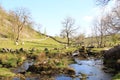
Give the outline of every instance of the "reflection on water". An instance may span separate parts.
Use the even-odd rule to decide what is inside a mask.
[[[74,68],[74,69],[76,72],[76,78],[72,78],[64,75],[57,76],[56,79],[57,80],[111,80],[112,77],[111,74],[107,73],[105,73],[102,69],[103,66],[102,63],[103,65],[102,60],[96,60],[92,59],[88,60],[80,60],[76,59],[74,60],[78,63],[74,64],[71,64],[70,67]],[[84,75],[81,74],[85,74],[86,78],[84,79],[83,79],[80,77]]]

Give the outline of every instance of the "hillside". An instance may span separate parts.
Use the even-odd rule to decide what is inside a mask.
[[[10,48],[14,49],[18,48],[18,49],[22,47],[23,48],[27,49],[31,48],[35,48],[44,49],[45,47],[50,48],[54,48],[63,46],[56,41],[50,38],[49,37],[42,34],[36,31],[32,28],[33,26],[31,24],[27,25],[25,25],[20,33],[19,40],[19,45],[17,45],[19,46],[15,45],[15,39],[17,34],[17,30],[18,30],[14,23],[14,19],[17,19],[13,17],[14,15],[9,11],[8,13],[5,9],[4,11],[4,8],[0,7],[0,44],[1,44],[0,48]],[[21,44],[24,42],[24,45]],[[52,37],[52,38],[56,39],[53,37]],[[13,16],[10,15],[12,14]],[[16,32],[15,30],[16,28]]]
[[[0,8],[0,38],[11,38],[12,39],[15,34],[13,30],[14,25],[10,20],[11,16],[10,18],[10,13],[6,11],[1,7]],[[33,29],[32,29],[31,25],[27,26],[24,26],[24,27],[21,32],[20,34],[20,38],[40,38],[41,37],[40,33],[39,33]]]

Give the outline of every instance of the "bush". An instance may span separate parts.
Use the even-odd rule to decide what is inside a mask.
[[[0,54],[0,58],[1,64],[5,67],[17,67],[17,60],[18,60],[17,56],[10,53],[3,53],[5,54]]]
[[[2,61],[2,64],[6,66],[4,67],[17,67],[17,59],[15,58],[12,58]]]
[[[38,53],[40,54],[34,55],[34,56],[37,62],[43,62],[43,61],[47,60],[46,54],[44,53]]]
[[[26,58],[25,56],[22,56],[18,57],[17,61],[17,65],[21,65],[24,61]]]
[[[46,54],[47,56],[49,52],[48,48],[45,48],[44,50]]]
[[[5,68],[0,68],[0,76],[3,77],[14,77],[16,75],[9,70],[10,69]]]
[[[120,80],[120,73],[117,74],[117,75],[113,77],[113,80]]]

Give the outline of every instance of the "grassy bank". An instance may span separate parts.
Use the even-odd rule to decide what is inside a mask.
[[[73,62],[73,61],[68,54],[68,53],[72,53],[72,52],[77,49],[72,47],[65,50],[64,45],[60,44],[49,38],[44,38],[46,39],[25,39],[20,41],[19,45],[15,45],[14,41],[13,41],[9,39],[0,39],[0,45],[1,43],[0,49],[2,50],[3,48],[13,50],[11,51],[15,51],[13,53],[11,52],[0,52],[0,78],[3,77],[9,77],[18,76],[18,74],[15,74],[14,71],[16,68],[20,67],[25,60],[29,59],[33,59],[35,60],[35,64],[32,66],[33,68],[29,70],[26,74],[30,73],[30,76],[38,72],[34,71],[32,71],[32,69],[36,70],[36,69],[40,70],[40,73],[37,74],[43,75],[46,74],[53,74],[65,72],[67,75],[68,71],[72,71],[72,69],[68,67],[69,64]],[[55,69],[53,70],[58,72],[54,72],[50,70]],[[47,51],[43,49],[47,48]],[[24,41],[24,44],[21,43]],[[39,65],[42,64],[42,66]],[[43,68],[43,70],[40,69]],[[3,72],[4,74],[1,73]],[[22,51],[21,49],[22,47]],[[46,70],[47,68],[47,72]],[[74,70],[73,71],[74,73]]]
[[[18,78],[18,74],[15,74],[14,71],[16,68],[20,67],[25,60],[30,59],[34,59],[35,62],[34,65],[32,65],[28,71],[27,73],[26,71],[26,76],[30,76],[34,74],[38,74],[36,75],[40,76],[41,80],[44,80],[48,78],[46,75],[52,76],[53,75],[60,74],[58,73],[64,74],[68,74],[72,76],[73,76],[74,72],[75,73],[73,69],[69,68],[68,65],[74,62],[74,61],[71,56],[71,52],[72,53],[77,49],[79,49],[79,47],[73,47],[65,48],[65,45],[60,44],[53,40],[49,38],[44,38],[40,39],[25,39],[20,41],[19,44],[20,45],[15,45],[14,41],[13,41],[9,39],[0,39],[0,45],[1,43],[0,49],[4,48],[11,49],[16,52],[12,53],[10,52],[2,53],[4,52],[0,52],[0,78],[3,77],[12,77],[17,76]],[[100,55],[101,50],[106,50],[106,48],[93,48],[90,50],[94,53],[90,55],[93,55],[99,58],[99,55],[101,58],[101,53]],[[119,74],[112,79],[114,80],[119,80]],[[24,44],[21,43],[24,42]],[[23,74],[22,77],[24,77]],[[20,49],[22,48],[23,50]],[[71,75],[70,73],[71,70]],[[47,78],[45,78],[46,76]]]

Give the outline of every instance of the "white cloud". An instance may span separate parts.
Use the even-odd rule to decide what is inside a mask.
[[[95,7],[93,8],[89,11],[89,15],[87,15],[83,17],[83,21],[88,22],[86,23],[91,23],[94,19],[95,18],[101,16],[101,14],[103,10],[99,7]]]
[[[85,16],[84,18],[83,16],[83,20],[87,22],[91,22],[93,20],[93,16]]]

